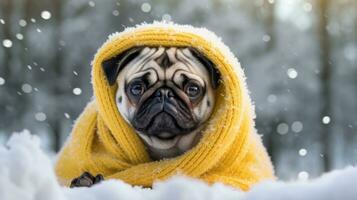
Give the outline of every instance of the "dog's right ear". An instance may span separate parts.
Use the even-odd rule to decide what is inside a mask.
[[[111,85],[115,84],[117,78],[121,70],[131,61],[139,55],[142,48],[138,47],[134,47],[132,48],[127,50],[123,52],[116,56],[102,62],[102,67],[108,82]]]

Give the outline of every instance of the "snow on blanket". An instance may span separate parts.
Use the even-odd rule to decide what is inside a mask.
[[[204,200],[215,199],[219,200],[223,199],[248,200],[256,199],[273,200],[279,199],[290,200],[330,200],[334,199],[339,200],[357,200],[357,168],[351,167],[329,173],[317,179],[306,182],[292,182],[288,183],[280,182],[267,182],[261,183],[253,187],[249,192],[245,192],[220,184],[215,184],[210,186],[200,181],[182,177],[175,177],[167,181],[154,184],[153,189],[146,189],[139,187],[134,187],[117,180],[108,180],[101,183],[90,188],[79,188],[71,189],[62,187],[57,183],[53,168],[53,164],[49,158],[40,148],[40,141],[38,137],[31,135],[27,130],[22,133],[14,134],[5,146],[0,146],[0,200],[76,200],[80,199],[93,200],[119,200],[170,199],[174,200],[187,199],[200,199]]]

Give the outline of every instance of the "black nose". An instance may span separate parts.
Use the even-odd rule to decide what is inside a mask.
[[[172,89],[164,87],[165,88],[160,88],[155,91],[155,97],[157,97],[160,101],[164,102],[164,101],[169,99],[175,96],[175,95]]]

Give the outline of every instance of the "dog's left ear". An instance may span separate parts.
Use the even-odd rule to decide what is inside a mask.
[[[110,85],[113,85],[116,81],[118,75],[123,68],[131,61],[139,55],[142,48],[138,47],[134,47],[130,49],[123,52],[116,56],[102,62],[102,66],[106,77]]]
[[[206,68],[208,71],[209,72],[212,85],[212,86],[215,90],[218,86],[219,84],[220,75],[219,71],[215,68],[215,66],[212,62],[211,60],[210,60],[200,52],[196,49],[191,47],[189,47],[190,52],[191,50],[192,55],[196,57]]]

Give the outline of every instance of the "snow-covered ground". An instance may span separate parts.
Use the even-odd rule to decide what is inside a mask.
[[[5,146],[0,146],[0,200],[76,200],[80,199],[93,200],[120,200],[169,199],[173,200],[190,199],[200,199],[204,200],[215,199],[220,200],[224,199],[247,200],[257,199],[272,200],[282,199],[287,200],[307,200],[311,199],[316,200],[357,200],[357,168],[351,167],[329,173],[317,179],[303,182],[292,182],[288,183],[280,182],[267,182],[261,183],[252,188],[249,192],[243,192],[239,190],[219,184],[215,184],[210,186],[200,181],[182,177],[176,177],[164,182],[159,182],[154,185],[152,189],[146,189],[138,187],[134,187],[117,180],[109,180],[101,183],[90,188],[79,188],[71,189],[62,187],[57,183],[53,169],[53,164],[50,159],[40,148],[40,141],[38,137],[31,135],[27,130],[22,133],[14,134]]]

